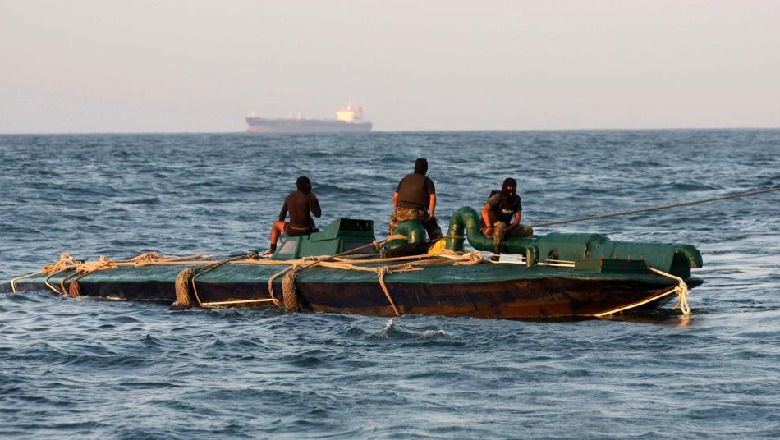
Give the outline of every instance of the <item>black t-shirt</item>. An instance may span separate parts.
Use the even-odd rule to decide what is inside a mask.
[[[399,183],[396,190],[398,194],[398,207],[425,210],[429,208],[430,195],[435,194],[435,187],[433,181],[423,174],[413,173],[405,176]]]
[[[314,214],[318,219],[321,215],[321,209],[318,200],[314,194],[306,194],[299,190],[295,190],[286,197],[279,216],[279,221],[284,221],[289,210],[290,218],[290,224],[297,227],[312,227],[313,223],[310,213]]]
[[[489,198],[487,202],[486,202],[493,213],[495,217],[496,221],[500,221],[509,224],[511,223],[514,213],[522,211],[521,202],[521,197],[515,194],[506,197],[501,191]]]

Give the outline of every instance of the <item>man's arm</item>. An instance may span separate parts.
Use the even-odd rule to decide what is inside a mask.
[[[281,210],[279,215],[278,220],[284,222],[287,215],[288,210],[287,205],[287,199],[285,199]]]
[[[394,209],[397,209],[398,203],[398,198],[399,196],[397,191],[395,191],[392,200],[392,202]]]
[[[519,225],[521,221],[521,211],[516,211],[514,219],[510,226],[506,229],[509,231],[514,229],[519,226]]]
[[[487,203],[483,205],[481,213],[481,218],[482,222],[485,226],[484,233],[487,237],[488,236],[492,235],[493,231],[493,226],[490,221],[490,212],[491,206]]]
[[[482,213],[482,221],[485,226],[484,232],[486,236],[492,235],[493,231],[493,224],[491,220],[491,212],[495,206],[499,204],[500,200],[500,194],[496,194],[488,198],[488,199],[483,206]]]
[[[430,218],[435,217],[436,194],[430,194],[429,199],[429,207],[428,212]]]
[[[490,221],[490,205],[486,203],[485,205],[484,203],[481,213],[481,220],[485,227],[492,227],[492,225]]]
[[[310,210],[313,215],[317,218],[320,218],[321,214],[321,208],[319,204],[319,202],[316,196],[312,191],[309,196],[310,202]]]

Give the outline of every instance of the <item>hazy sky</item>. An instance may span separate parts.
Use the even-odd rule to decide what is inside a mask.
[[[261,116],[335,117],[335,109],[348,102],[360,103],[377,130],[494,130],[711,127],[780,127],[780,0],[560,0],[463,1],[451,0],[335,1],[317,0],[0,0],[0,133],[244,131],[244,117],[252,111]]]

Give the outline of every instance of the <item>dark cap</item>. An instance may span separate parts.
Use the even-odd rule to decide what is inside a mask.
[[[415,168],[415,173],[424,174],[427,172],[428,168],[428,163],[426,159],[424,158],[417,158],[415,161],[414,170]]]
[[[296,188],[301,191],[307,194],[311,191],[311,183],[309,178],[305,176],[301,176],[296,179]]]

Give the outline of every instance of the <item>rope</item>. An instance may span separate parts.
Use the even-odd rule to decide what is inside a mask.
[[[702,199],[694,201],[660,206],[621,211],[605,214],[597,215],[593,215],[585,217],[540,223],[531,225],[534,228],[593,220],[646,212],[669,209],[700,204],[715,201],[751,196],[777,191],[780,191],[780,184],[766,189],[747,191],[724,196]]]
[[[219,307],[229,305],[236,305],[268,302],[272,302],[278,306],[278,300],[274,298],[253,299],[245,300],[235,300],[208,302],[204,303],[200,298],[194,281],[196,277],[217,267],[216,263],[214,266],[198,273],[192,268],[184,268],[177,276],[175,287],[177,300],[174,304],[174,307],[185,309],[191,308],[191,301],[190,299],[193,295],[201,308],[208,308]],[[222,264],[231,263],[231,260],[220,262]]]
[[[396,316],[400,316],[399,310],[395,303],[384,279],[386,274],[424,270],[423,266],[435,264],[466,265],[479,264],[484,261],[480,252],[473,251],[463,255],[420,255],[381,259],[375,259],[369,256],[362,260],[347,258],[343,258],[349,251],[331,256],[324,256],[284,261],[291,266],[269,277],[268,286],[269,295],[273,298],[273,283],[276,278],[284,276],[282,286],[284,306],[293,314],[300,310],[295,283],[295,277],[300,270],[317,266],[331,269],[350,270],[373,272],[377,274],[380,286]],[[400,262],[401,264],[367,268],[358,266],[361,264],[383,264],[389,262]],[[392,236],[382,241],[388,241],[394,239]],[[255,264],[262,264],[265,262],[258,262]],[[407,260],[418,260],[411,262]]]
[[[46,276],[44,281],[45,285],[58,294],[74,297],[82,296],[78,280],[92,273],[103,270],[126,266],[140,267],[148,265],[177,264],[206,264],[217,265],[224,264],[224,261],[202,261],[210,255],[202,254],[183,256],[164,257],[159,251],[141,254],[124,261],[119,261],[100,256],[97,261],[85,262],[77,260],[67,253],[62,253],[59,260],[42,268],[42,271],[15,278],[11,282],[12,291],[16,293],[16,281],[32,277],[40,274]],[[177,302],[181,306],[186,308],[190,307],[188,283],[194,278],[192,271],[185,273],[186,269],[177,276],[176,288]],[[58,286],[53,285],[50,280],[53,275],[70,270],[74,272],[62,278]]]
[[[21,280],[34,277],[43,274],[43,272],[34,272],[19,277],[13,278],[10,282],[12,293],[16,293],[17,292],[16,287],[16,283]]]
[[[384,267],[379,270],[379,282],[382,289],[396,316],[401,316],[390,293],[388,289],[384,280],[384,276],[388,271],[388,267]]]
[[[203,303],[207,307],[205,308],[212,307],[217,307],[231,305],[237,305],[257,303],[268,302],[274,302],[274,306],[279,301],[275,299],[266,298],[261,299],[241,300],[233,300]]]
[[[124,265],[132,265],[136,267],[140,267],[148,265],[179,264],[185,262],[197,264],[213,264],[220,261],[214,261],[202,260],[211,256],[207,254],[198,254],[187,256],[179,256],[165,257],[162,253],[154,251],[156,252],[143,253],[131,258],[125,262],[117,264]],[[202,261],[193,261],[199,259]]]
[[[186,268],[178,273],[175,283],[176,300],[175,304],[179,307],[187,309],[191,307],[189,283],[192,276],[193,270],[192,268]]]
[[[80,263],[74,266],[74,272],[64,277],[60,282],[61,291],[64,295],[66,291],[69,296],[75,298],[81,296],[81,291],[78,280],[94,272],[101,270],[110,269],[118,267],[118,264],[115,260],[109,259],[101,255],[98,260],[94,262]],[[65,283],[70,282],[68,287],[66,290]]]
[[[267,283],[267,287],[270,299],[278,306],[279,302],[275,297],[273,286],[274,280],[280,276],[284,276],[282,284],[283,302],[287,310],[291,313],[296,313],[300,311],[300,305],[298,301],[297,291],[295,287],[295,278],[297,271],[304,268],[313,267],[322,262],[329,259],[333,259],[353,254],[360,250],[370,247],[380,250],[380,245],[392,240],[401,239],[405,239],[406,236],[392,235],[379,242],[375,241],[369,244],[357,247],[332,256],[327,255],[318,257],[311,257],[295,260],[289,260],[270,263],[273,264],[289,264],[290,266],[270,277]],[[258,261],[254,264],[267,264],[266,261]]]
[[[679,284],[672,290],[678,295],[678,299],[676,304],[672,308],[673,310],[679,307],[683,315],[689,315],[691,310],[687,302],[687,298],[689,291],[685,282],[682,278],[673,275],[653,268],[648,268],[653,272],[658,274],[675,280]]]
[[[672,309],[673,310],[679,306],[684,316],[690,315],[690,307],[688,306],[687,299],[688,291],[687,284],[680,278],[653,268],[648,268],[653,272],[665,277],[673,279],[677,281],[677,285],[672,289],[652,297],[630,305],[591,315],[590,316],[601,318],[609,316],[641,306],[674,293],[678,294],[678,301]]]
[[[684,315],[690,315],[690,308],[687,302],[688,290],[687,285],[683,279],[673,275],[654,268],[648,267],[649,270],[659,275],[675,280],[677,284],[674,288],[670,290],[645,300],[622,307],[613,309],[605,312],[589,315],[600,318],[612,315],[623,311],[632,309],[646,304],[674,293],[678,294],[678,302],[671,308],[673,310],[679,307]],[[565,260],[560,260],[548,259],[544,265],[554,267],[574,267],[576,262]]]
[[[298,266],[293,266],[292,270],[286,272],[282,281],[283,303],[288,313],[299,313],[301,309],[297,293],[295,281],[296,274],[298,270]]]
[[[72,258],[70,254],[66,253],[62,253],[58,261],[49,265],[43,267],[41,272],[45,275],[50,276],[56,273],[64,271],[72,268],[78,265],[79,263],[78,261]]]
[[[194,269],[188,280],[188,287],[191,286],[193,294],[198,303],[199,307],[206,308],[218,307],[228,303],[232,304],[249,303],[270,301],[277,305],[278,305],[278,301],[271,294],[271,297],[267,299],[257,300],[242,300],[213,302],[203,302],[201,299],[197,290],[197,286],[195,282],[196,278],[213,270],[223,265],[233,263],[233,262],[247,259],[247,255],[243,255],[219,261],[202,268]]]
[[[373,248],[378,252],[383,244],[393,240],[405,240],[407,236],[401,235],[392,235],[378,242],[376,240],[368,244],[362,245],[334,255],[327,255],[318,257],[295,260],[246,260],[236,263],[240,264],[281,265],[290,265],[283,270],[272,275],[268,280],[268,292],[269,300],[278,306],[279,302],[274,293],[274,281],[281,276],[285,276],[282,280],[282,301],[286,309],[292,313],[296,313],[300,311],[300,304],[298,300],[298,295],[295,285],[295,276],[299,269],[303,269],[315,266],[327,260],[347,260],[353,262],[357,262],[356,258],[368,258],[372,255],[353,255],[364,249]],[[378,260],[372,259],[365,262],[370,263],[377,264]],[[347,258],[352,255],[354,258]]]
[[[73,298],[77,298],[81,296],[81,291],[80,286],[77,278],[71,281],[69,285],[68,292],[69,296]]]

